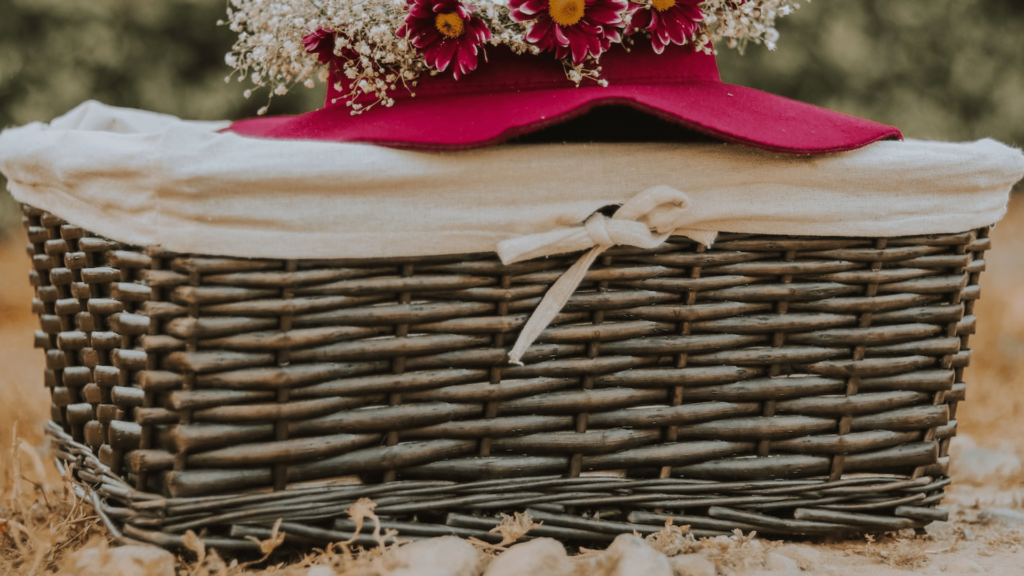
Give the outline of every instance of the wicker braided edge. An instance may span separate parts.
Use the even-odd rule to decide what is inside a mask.
[[[279,518],[287,541],[302,547],[344,541],[371,547],[381,542],[369,535],[357,533],[346,512],[361,497],[375,500],[382,527],[397,530],[401,541],[448,535],[498,542],[500,536],[489,531],[500,523],[501,518],[487,511],[521,509],[543,525],[530,531],[529,537],[551,537],[577,543],[597,544],[610,542],[617,534],[637,532],[643,535],[659,532],[670,517],[676,525],[689,525],[695,538],[725,535],[736,529],[774,536],[835,536],[923,527],[930,522],[947,520],[947,511],[931,508],[942,499],[949,478],[866,475],[831,482],[825,478],[732,482],[667,479],[636,480],[605,476],[564,477],[550,476],[464,483],[437,481],[399,481],[386,484],[333,486],[197,498],[167,498],[133,489],[97,459],[89,447],[79,443],[52,422],[46,426],[60,467],[69,471],[80,496],[88,500],[118,541],[142,541],[172,549],[183,547],[182,535],[186,530],[225,529],[230,536],[205,538],[209,546],[236,553],[259,552],[258,544],[246,536],[267,537]],[[623,522],[563,513],[569,505],[581,509],[606,505],[627,505],[633,510]],[[450,510],[445,524],[388,520],[388,515],[407,515],[441,506]],[[793,519],[773,517],[761,512],[775,508],[794,508]],[[670,509],[707,508],[706,515],[671,514]],[[894,510],[891,515],[878,515],[877,510]]]

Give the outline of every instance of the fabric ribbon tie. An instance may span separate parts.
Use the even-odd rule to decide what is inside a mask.
[[[598,256],[612,246],[620,245],[651,249],[661,245],[672,234],[683,235],[710,247],[718,233],[684,228],[694,217],[688,212],[689,200],[684,193],[667,186],[658,186],[643,191],[622,205],[610,219],[595,211],[582,225],[567,229],[523,236],[498,243],[497,252],[504,265],[552,255],[588,250],[585,254],[552,285],[524,327],[509,355],[510,364],[522,365],[521,358],[529,347],[554,319],[575,291]]]

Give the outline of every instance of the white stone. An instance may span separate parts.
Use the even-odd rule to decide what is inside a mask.
[[[1024,528],[1024,513],[1019,512],[1011,509],[1001,508],[993,508],[982,511],[978,516],[978,520],[988,523],[1001,525],[1010,528]]]
[[[77,551],[69,560],[69,565],[73,568],[68,572],[81,576],[136,576],[142,574],[149,576],[175,576],[175,558],[171,553],[154,546],[134,545],[107,549],[103,548],[90,548]]]
[[[667,557],[650,546],[646,541],[631,534],[621,534],[614,540],[605,553],[606,557],[609,561],[606,576],[674,576]]]
[[[773,553],[789,558],[795,561],[799,567],[804,570],[815,570],[820,569],[822,561],[822,555],[820,551],[809,546],[796,544],[790,544],[772,548]]]
[[[308,569],[305,576],[337,576],[337,573],[331,568],[327,566],[313,566]]]
[[[949,522],[938,521],[928,524],[925,528],[926,532],[937,540],[944,540],[951,539],[957,536],[959,532],[959,530]]]
[[[391,576],[475,576],[479,562],[478,554],[474,546],[463,539],[453,536],[446,536],[417,541],[400,547],[393,552],[393,558],[398,561],[398,566],[391,572]]]
[[[943,567],[943,571],[947,573],[958,574],[965,574],[984,573],[985,569],[981,565],[974,561],[962,556],[956,555],[946,561]]]
[[[483,576],[567,576],[573,573],[574,565],[566,553],[564,546],[556,540],[549,538],[538,538],[538,539],[515,545],[492,561]]]
[[[669,558],[669,563],[676,576],[716,576],[717,571],[715,565],[701,554],[691,553],[693,554],[682,554]]]
[[[982,448],[977,446],[971,438],[962,436],[954,439],[951,445],[950,474],[956,482],[961,483],[979,485],[988,485],[1006,479],[1012,479],[1020,475],[1022,468],[1021,458],[1015,453],[1014,447],[1010,444],[1005,444],[997,449]]]
[[[771,571],[787,573],[798,573],[800,568],[796,560],[776,552],[769,552],[765,558],[765,568]]]

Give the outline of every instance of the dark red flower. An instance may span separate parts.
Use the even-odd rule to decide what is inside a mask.
[[[543,50],[554,52],[557,58],[563,59],[571,55],[574,65],[580,65],[587,56],[597,57],[621,38],[619,30],[623,24],[623,17],[628,7],[628,0],[509,0],[511,18],[518,22],[534,21],[525,39]]]
[[[329,63],[334,56],[335,36],[335,31],[318,27],[317,30],[303,37],[302,42],[307,53],[316,53],[319,62],[324,63]]]
[[[642,30],[650,33],[654,51],[660,55],[669,43],[682,45],[696,33],[703,18],[699,5],[702,0],[653,0],[649,6],[631,2],[632,17],[625,33],[627,35]]]
[[[454,61],[453,72],[456,79],[476,69],[478,64],[478,55],[482,50],[478,47],[492,37],[490,31],[481,19],[472,16],[474,7],[464,4],[458,0],[409,0],[409,12],[405,19],[405,23],[397,32],[398,36],[407,38],[417,48],[423,51],[425,61],[430,66],[442,72]]]

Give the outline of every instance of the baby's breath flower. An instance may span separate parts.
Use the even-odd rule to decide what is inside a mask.
[[[776,17],[790,15],[799,5],[798,0],[748,0],[740,4],[733,0],[704,0],[700,6],[705,15],[704,23],[708,34],[696,42],[698,47],[705,47],[717,40],[725,39],[728,47],[740,49],[741,53],[750,42],[757,44],[763,43],[772,50],[778,40],[778,32],[775,28]]]
[[[378,105],[393,106],[395,93],[410,94],[421,75],[438,73],[427,65],[423,55],[407,39],[396,35],[408,13],[408,0],[229,0],[226,20],[220,22],[238,35],[232,51],[225,56],[225,62],[237,72],[239,82],[248,78],[255,87],[268,89],[271,96],[284,94],[297,83],[311,88],[316,81],[329,82],[331,67],[340,72],[333,87],[341,95],[335,100],[347,102],[354,115]],[[779,35],[774,21],[799,7],[798,0],[705,0],[699,5],[704,17],[700,32],[687,41],[705,53],[713,53],[713,41],[725,39],[727,45],[742,50],[751,42],[774,49]],[[539,54],[539,49],[525,40],[531,23],[512,21],[507,0],[471,0],[473,18],[479,18],[491,33],[489,45],[506,47],[516,54]],[[319,29],[340,30],[334,42],[332,62],[320,62],[317,54],[306,53],[302,41],[304,37]],[[604,86],[609,83],[601,76],[598,61],[592,59],[578,66],[563,61],[567,80],[577,85],[589,80]],[[252,89],[245,89],[244,96],[252,97]],[[620,42],[631,43],[630,37],[623,36]],[[262,115],[268,111],[265,105],[258,112]]]

